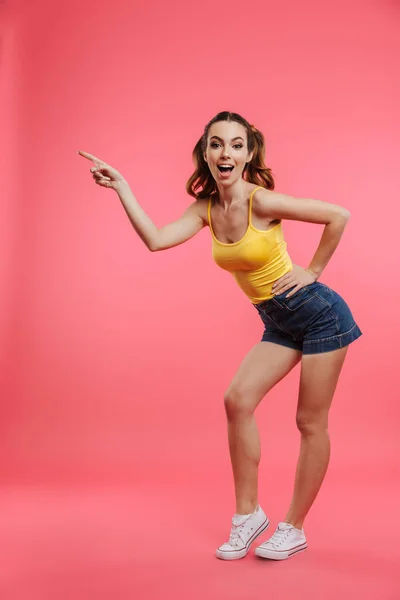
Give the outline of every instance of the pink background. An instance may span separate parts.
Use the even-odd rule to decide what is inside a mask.
[[[0,4],[1,68],[0,113],[3,217],[0,222],[1,448],[2,459],[0,589],[5,600],[131,598],[258,598],[267,593],[279,598],[348,598],[358,595],[366,600],[400,599],[398,575],[399,499],[398,386],[399,343],[398,216],[400,5],[394,0],[252,2],[128,2],[13,0]],[[75,154],[79,148],[95,154],[119,169],[127,177],[139,202],[159,227],[179,216],[191,201],[183,188],[192,171],[191,152],[207,121],[222,109],[239,112],[263,131],[267,141],[267,162],[275,174],[277,191],[339,203],[351,211],[352,217],[340,245],[320,279],[344,296],[364,334],[350,349],[331,412],[332,459],[326,480],[305,524],[310,550],[283,564],[247,558],[228,565],[214,559],[214,551],[228,536],[234,501],[222,395],[244,355],[261,338],[262,322],[231,277],[213,265],[209,230],[171,251],[151,254],[135,234],[114,192],[96,187],[89,174],[90,163]],[[290,500],[299,444],[295,418],[299,369],[295,370],[264,399],[256,414],[261,434],[260,501],[275,526],[284,516]],[[318,243],[323,227],[286,221],[285,234],[293,261],[306,267]]]

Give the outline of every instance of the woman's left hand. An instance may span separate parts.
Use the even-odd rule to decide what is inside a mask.
[[[295,286],[286,297],[287,298],[291,296],[304,287],[316,281],[318,275],[313,275],[310,271],[296,265],[294,265],[292,270],[283,276],[275,282],[272,288],[274,295],[283,293],[294,286]]]

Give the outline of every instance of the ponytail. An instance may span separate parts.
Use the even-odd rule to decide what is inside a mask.
[[[265,165],[265,138],[261,131],[257,129],[254,125],[250,126],[251,133],[254,139],[254,147],[252,160],[247,164],[244,173],[246,181],[248,181],[252,183],[267,188],[265,189],[273,190],[275,186],[274,178],[271,169]]]

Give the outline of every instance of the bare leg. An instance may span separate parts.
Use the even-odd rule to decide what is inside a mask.
[[[348,348],[348,347],[328,353],[302,356],[302,361],[298,407],[296,419],[298,428],[301,434],[301,444],[296,473],[293,497],[285,520],[301,530],[305,519],[319,491],[326,473],[330,456],[330,441],[328,431],[328,413]]]
[[[299,362],[301,355],[299,351],[269,342],[259,342],[245,357],[225,394],[225,407],[227,418],[229,447],[234,479],[236,502],[236,514],[247,514],[254,511],[258,503],[258,467],[260,459],[260,442],[254,412],[259,403],[268,391],[277,383]]]

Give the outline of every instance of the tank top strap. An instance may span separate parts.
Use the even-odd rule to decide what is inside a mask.
[[[263,187],[261,186],[257,186],[259,187],[254,188],[250,195],[249,200],[248,224],[250,225],[252,224],[251,220],[252,210],[252,203],[253,197],[255,193],[258,189],[263,189]]]

